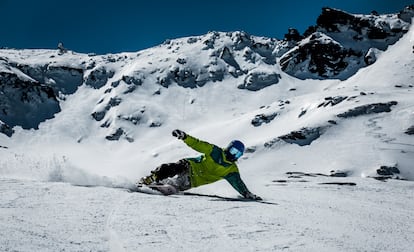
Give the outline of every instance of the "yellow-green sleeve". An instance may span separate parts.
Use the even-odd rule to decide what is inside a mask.
[[[214,145],[204,141],[202,141],[196,138],[189,135],[187,135],[187,136],[183,141],[190,147],[198,152],[203,153],[207,155],[210,154],[214,146]]]

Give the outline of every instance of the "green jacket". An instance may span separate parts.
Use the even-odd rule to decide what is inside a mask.
[[[224,178],[242,195],[245,196],[249,191],[242,180],[237,166],[235,162],[228,161],[225,156],[224,150],[212,144],[200,140],[189,135],[183,140],[188,146],[197,151],[204,154],[197,158],[187,158],[191,165],[190,172],[191,187],[196,187],[215,182]]]

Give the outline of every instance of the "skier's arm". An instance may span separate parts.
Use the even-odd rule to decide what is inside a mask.
[[[183,141],[190,147],[195,150],[201,153],[203,153],[207,155],[212,152],[213,146],[213,145],[209,143],[198,139],[189,135],[186,135],[186,137]]]
[[[257,200],[261,200],[261,198],[255,195],[250,192],[245,184],[242,180],[239,173],[237,172],[233,172],[224,177],[232,186],[232,187],[240,193],[243,197]]]

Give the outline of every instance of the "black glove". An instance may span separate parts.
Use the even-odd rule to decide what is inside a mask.
[[[178,138],[179,139],[184,140],[187,136],[188,135],[184,132],[178,129],[177,129],[173,131],[172,134],[173,136]]]
[[[246,199],[257,200],[259,201],[263,199],[262,198],[250,192],[247,192],[244,196]]]

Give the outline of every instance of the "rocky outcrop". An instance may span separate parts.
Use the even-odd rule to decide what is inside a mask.
[[[410,135],[414,135],[414,125],[410,127],[405,131],[405,134]]]
[[[396,105],[399,104],[395,101],[390,101],[392,102],[384,103],[378,103],[370,104],[359,106],[337,115],[339,117],[345,118],[354,117],[370,114],[377,113],[389,112],[391,111],[391,107]]]
[[[348,96],[337,96],[333,97],[325,97],[325,101],[318,105],[318,108],[323,106],[324,107],[330,106],[334,106],[340,103],[348,98]]]
[[[376,170],[376,174],[378,174],[374,176],[370,176],[370,177],[378,180],[385,181],[389,179],[396,179],[403,180],[404,178],[400,175],[400,171],[398,168],[397,164],[392,166],[382,165],[380,168]]]
[[[348,67],[348,63],[346,59],[352,57],[360,57],[361,54],[351,49],[345,49],[342,45],[323,33],[315,32],[293,49],[291,50],[281,57],[280,62],[283,71],[284,71],[299,78],[308,78],[314,75],[323,78],[331,78],[337,76]],[[302,71],[305,69],[309,71],[310,75],[306,71]]]
[[[2,132],[9,136],[14,132],[9,129],[17,125],[21,126],[24,129],[38,129],[39,124],[47,119],[53,118],[55,113],[60,111],[59,103],[53,89],[50,87],[28,79],[21,79],[17,74],[4,72],[0,72],[0,92],[2,95],[0,102],[0,120],[3,121]]]
[[[292,49],[281,56],[280,63],[282,70],[289,74],[302,79],[311,78],[317,79],[324,78],[330,78],[347,79],[355,73],[362,67],[372,64],[376,61],[376,55],[381,51],[386,50],[389,45],[393,44],[397,41],[407,32],[414,14],[413,7],[408,7],[398,14],[380,15],[373,13],[369,15],[355,15],[340,10],[329,8],[323,8],[320,16],[318,17],[316,26],[311,26],[304,32],[303,36],[299,36],[294,30],[285,35],[285,44],[292,44],[292,41],[297,41],[295,45],[291,46]]]
[[[85,81],[85,84],[92,87],[96,89],[98,89],[102,87],[107,83],[108,79],[113,77],[114,75],[114,71],[108,70],[104,67],[100,67],[96,68],[90,72]]]
[[[16,67],[24,73],[40,83],[43,83],[48,86],[52,88],[56,94],[60,93],[65,94],[72,94],[76,91],[78,87],[82,85],[83,81],[83,71],[82,69],[65,66],[54,66],[50,64],[36,66],[17,64]]]
[[[11,127],[6,124],[1,121],[0,122],[0,133],[1,133],[9,137],[11,137],[13,135],[14,131]],[[2,147],[1,145],[0,147]]]
[[[317,139],[325,132],[326,128],[327,127],[323,127],[307,128],[306,127],[297,131],[293,131],[290,133],[279,137],[279,140],[280,139],[288,143],[292,143],[297,144],[300,146],[310,145],[313,141]]]
[[[271,122],[278,114],[276,113],[273,113],[269,114],[262,114],[256,115],[254,119],[251,122],[252,125],[256,127],[258,127],[262,125],[262,124],[266,124]]]
[[[281,76],[277,73],[261,72],[256,71],[249,73],[245,78],[242,84],[237,87],[240,89],[246,89],[252,91],[257,91],[262,89],[271,85],[277,84],[278,83]]]

